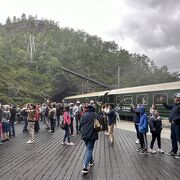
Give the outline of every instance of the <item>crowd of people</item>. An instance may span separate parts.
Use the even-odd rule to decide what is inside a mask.
[[[26,104],[21,108],[18,106],[0,105],[0,144],[7,141],[16,136],[15,122],[24,122],[22,132],[24,133],[29,132],[29,137],[28,144],[34,143],[35,139],[35,132],[38,132],[40,128],[40,121],[45,124],[45,129],[51,133],[55,133],[56,126],[60,126],[64,131],[64,137],[61,144],[72,146],[75,144],[71,141],[71,136],[73,136],[80,133],[86,147],[83,163],[83,173],[89,173],[88,166],[93,166],[95,162],[93,156],[93,151],[96,140],[98,140],[98,133],[94,127],[95,120],[98,119],[101,126],[101,130],[109,137],[109,145],[113,146],[115,141],[114,132],[114,128],[119,117],[119,113],[117,113],[114,104],[101,104],[92,100],[87,103],[82,103],[77,100],[75,104],[71,103],[66,104],[64,103],[43,103],[42,105]],[[136,108],[131,103],[131,111],[134,115],[133,118],[137,136],[137,139],[135,143],[139,145],[137,151],[141,154],[146,154],[150,153],[154,154],[158,152],[161,153],[165,153],[161,147],[161,142],[162,120],[158,111],[157,107],[153,104],[150,110],[150,117],[147,116],[144,105],[138,104]],[[171,134],[172,150],[167,154],[179,159],[180,157],[180,152],[178,155],[178,144],[180,144],[180,93],[177,93],[174,99],[174,105],[167,105],[162,96],[161,101],[165,108],[167,108],[171,110],[169,118],[171,125]],[[150,147],[148,150],[147,134],[149,128],[152,135],[152,139],[150,143]],[[153,148],[156,138],[157,140],[158,149],[156,152]]]
[[[137,136],[136,144],[140,143],[140,147],[136,151],[140,153],[138,154],[146,154],[150,153],[155,154],[158,152],[160,153],[164,153],[164,152],[161,147],[161,138],[162,124],[162,120],[155,104],[152,104],[152,106],[150,109],[150,117],[148,117],[145,111],[145,106],[141,105],[142,104],[137,104],[137,106],[135,109],[134,105],[131,105],[131,111],[134,115],[133,118]],[[172,148],[168,155],[173,156],[177,159],[179,159],[180,157],[180,151],[178,154],[178,143],[180,146],[180,93],[177,93],[174,97],[174,104],[170,105],[167,105],[164,98],[162,96],[160,99],[161,102],[164,107],[170,110],[171,110],[169,116],[169,120],[171,127],[171,132],[170,139],[171,137]],[[152,139],[150,143],[150,148],[148,149],[147,137],[146,133],[148,132],[148,127],[150,130],[150,132],[152,136]],[[157,140],[158,149],[156,152],[153,148],[155,140],[157,139]]]

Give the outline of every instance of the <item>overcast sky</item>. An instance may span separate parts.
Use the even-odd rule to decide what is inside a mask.
[[[170,72],[180,71],[180,0],[0,0],[0,22],[4,24],[6,19],[9,15],[12,19],[13,16],[20,17],[23,12],[27,15],[37,15],[38,19],[45,18],[57,21],[61,27],[71,27],[75,29],[83,30],[92,35],[96,35],[107,41],[113,40],[121,47],[127,50],[131,53],[145,54],[153,60],[158,66],[167,65]]]

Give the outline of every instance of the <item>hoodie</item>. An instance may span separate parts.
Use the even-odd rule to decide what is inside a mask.
[[[148,118],[146,113],[145,112],[145,107],[143,106],[139,106],[138,110],[140,113],[140,117],[139,128],[139,132],[142,133],[147,133],[148,131]]]

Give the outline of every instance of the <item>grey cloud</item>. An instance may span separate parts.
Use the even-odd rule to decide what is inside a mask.
[[[180,44],[180,0],[125,0],[126,6],[130,7],[130,12],[125,15],[122,22],[120,22],[119,29],[113,32],[112,31],[112,36],[119,37],[118,39],[129,38],[133,40],[139,47],[141,49],[145,52],[149,52],[153,53],[153,51],[160,52],[157,56],[152,56],[154,61],[162,65],[167,65],[171,70],[174,68],[180,69],[180,65],[176,65],[179,63],[180,64],[180,59],[179,61],[180,53],[176,50],[179,50]],[[169,49],[173,49],[173,51],[169,51]]]

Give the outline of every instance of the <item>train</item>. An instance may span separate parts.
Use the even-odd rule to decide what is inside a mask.
[[[82,103],[86,103],[92,100],[95,102],[100,102],[104,104],[107,103],[113,103],[118,111],[119,115],[120,115],[121,119],[132,119],[133,115],[130,110],[132,104],[136,106],[139,103],[145,106],[147,114],[149,115],[149,109],[151,108],[152,104],[155,104],[162,118],[167,118],[169,113],[169,110],[165,109],[161,103],[160,101],[160,97],[163,96],[168,104],[170,104],[174,103],[173,97],[176,93],[180,92],[180,80],[175,82],[164,83],[148,85],[132,87],[125,88],[115,89],[104,91],[95,92],[83,94],[66,97],[64,99],[65,102],[70,103],[68,102],[74,103],[78,100]]]

